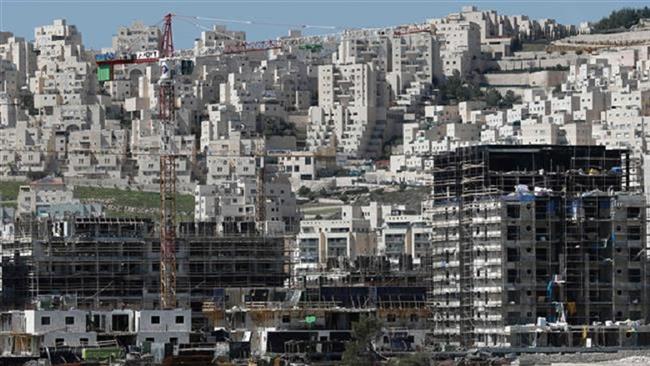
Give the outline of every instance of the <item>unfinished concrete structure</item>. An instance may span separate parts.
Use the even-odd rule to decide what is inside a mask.
[[[6,284],[24,296],[27,304],[44,295],[76,295],[79,308],[106,309],[129,307],[135,309],[151,309],[159,307],[159,239],[154,224],[147,219],[68,218],[58,221],[34,219],[19,223],[15,240],[2,245],[3,257],[13,257],[6,264],[12,264],[10,273],[23,274],[22,278]],[[202,302],[211,298],[214,288],[250,286],[283,286],[288,276],[288,258],[285,254],[284,237],[268,237],[255,234],[217,235],[216,223],[184,223],[179,226],[177,245],[177,282],[179,307],[200,309]],[[8,306],[17,306],[12,297]]]
[[[625,151],[585,146],[486,146],[459,148],[455,153],[436,155],[434,163],[434,187],[432,200],[425,204],[424,214],[432,223],[433,270],[430,303],[433,309],[432,324],[434,342],[453,347],[481,347],[533,345],[518,333],[526,328],[518,327],[517,337],[512,337],[512,327],[547,322],[577,326],[609,321],[646,320],[647,309],[644,219],[644,195],[627,192],[628,170],[622,164],[627,160]],[[532,336],[541,329],[530,330]]]
[[[289,288],[232,288],[215,291],[214,301],[204,303],[203,312],[210,321],[212,327],[229,333],[232,340],[246,340],[246,353],[239,356],[247,357],[251,354],[282,354],[292,360],[311,364],[320,361],[339,361],[348,341],[352,339],[352,324],[367,316],[377,317],[383,322],[382,333],[377,342],[377,351],[386,356],[425,350],[428,321],[431,314],[426,302],[428,277],[428,269],[415,266],[410,256],[405,255],[398,266],[393,265],[387,256],[358,256],[354,261],[347,258],[332,258],[322,270],[296,274],[296,282]]]

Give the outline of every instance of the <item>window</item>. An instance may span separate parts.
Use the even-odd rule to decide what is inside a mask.
[[[517,304],[519,303],[519,292],[517,291],[508,291],[507,294],[507,301],[508,303]]]
[[[519,227],[517,226],[508,226],[507,229],[507,240],[518,240],[519,238]]]
[[[506,318],[506,323],[509,324],[516,324],[521,322],[520,317],[520,313],[518,312],[508,312]]]
[[[639,218],[640,216],[641,211],[639,207],[628,207],[627,210],[627,217],[630,218]]]
[[[145,337],[145,342],[149,342],[152,343],[156,340],[152,337],[147,337],[146,339]]]
[[[641,238],[641,228],[639,227],[634,227],[630,226],[632,227],[628,227],[628,240],[640,240]]]
[[[507,248],[507,261],[510,262],[515,262],[519,260],[519,254],[517,248]]]
[[[515,283],[517,280],[518,274],[516,269],[508,269],[507,272],[507,282],[510,283]]]
[[[184,322],[184,316],[176,316],[175,321],[176,324],[183,324]]]
[[[74,323],[74,317],[70,316],[66,316],[65,319],[65,324],[68,325],[74,325],[75,321]]]
[[[87,338],[80,338],[79,341],[80,345],[83,346],[87,346],[89,342],[89,339]]]
[[[158,316],[151,316],[151,324],[160,324],[160,317]]]
[[[282,322],[285,323],[289,323],[290,321],[290,315],[283,315],[282,318]]]
[[[169,343],[173,344],[177,344],[178,342],[178,338],[176,337],[172,337],[169,339]]]
[[[50,317],[48,316],[45,316],[41,317],[41,325],[50,325]]]
[[[641,281],[641,270],[639,269],[628,269],[628,281],[634,283],[640,283]]]

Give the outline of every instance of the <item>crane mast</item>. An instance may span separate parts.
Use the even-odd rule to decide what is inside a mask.
[[[163,29],[163,35],[161,41],[161,76],[159,82],[159,118],[161,125],[160,170],[160,304],[162,309],[176,308],[176,169],[173,139],[175,128],[175,95],[173,75],[173,64],[171,59],[174,51],[172,33],[172,13],[164,16]]]

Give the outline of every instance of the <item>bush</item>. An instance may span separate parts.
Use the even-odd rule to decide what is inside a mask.
[[[594,25],[594,30],[601,32],[609,30],[625,28],[628,29],[634,25],[638,24],[639,20],[645,18],[650,18],[650,8],[646,7],[637,9],[631,8],[625,8],[614,11],[608,16],[603,18]]]
[[[301,186],[298,191],[297,190],[298,195],[303,196],[309,196],[312,190],[305,186]]]
[[[378,359],[378,356],[374,349],[374,343],[381,334],[383,325],[381,321],[375,317],[367,316],[352,324],[352,336],[353,340],[347,343],[342,357],[343,365],[356,366],[375,365]]]
[[[482,96],[483,94],[477,84],[465,81],[457,70],[455,70],[453,75],[447,78],[446,82],[440,87],[442,102],[444,103],[448,103],[453,100],[458,102],[475,100]]]

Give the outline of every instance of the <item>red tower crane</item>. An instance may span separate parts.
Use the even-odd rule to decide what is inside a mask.
[[[162,309],[170,309],[176,307],[176,172],[175,157],[172,144],[175,128],[175,95],[173,75],[173,54],[174,50],[172,32],[172,13],[165,15],[163,23],[163,33],[160,46],[161,58],[161,76],[159,82],[159,112],[158,117],[161,123],[160,170],[160,297]]]

